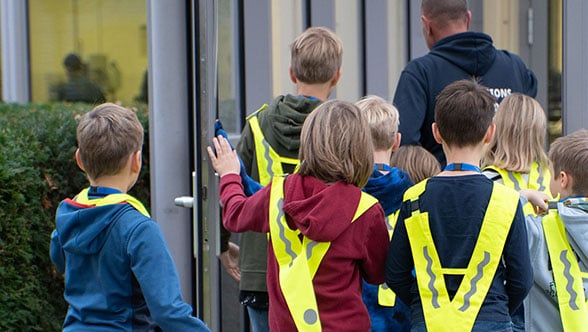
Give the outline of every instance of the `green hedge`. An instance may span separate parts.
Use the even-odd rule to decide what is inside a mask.
[[[91,109],[90,105],[74,104],[28,105],[0,104],[0,331],[59,331],[67,309],[63,296],[63,278],[54,268],[49,257],[50,235],[54,226],[55,209],[63,198],[72,197],[88,184],[84,174],[78,168],[73,157],[76,147],[75,132],[79,116]],[[130,193],[149,206],[148,112],[146,106],[136,106],[137,113],[146,131],[145,145],[143,151],[143,168],[138,182]]]

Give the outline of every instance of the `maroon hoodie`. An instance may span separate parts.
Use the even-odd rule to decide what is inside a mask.
[[[329,185],[313,177],[294,174],[286,177],[283,208],[290,229],[299,229],[302,234],[312,240],[332,243],[323,259],[313,280],[319,313],[323,331],[370,331],[370,320],[361,295],[361,277],[370,283],[377,284],[384,282],[384,266],[389,240],[383,210],[379,204],[374,205],[359,217],[355,222],[351,222],[359,202],[362,191],[355,186],[339,182]],[[243,192],[240,177],[234,173],[221,177],[220,186],[220,196],[223,207],[223,222],[226,229],[232,232],[252,231],[265,233],[269,232],[269,218],[270,184],[250,197],[246,197]],[[281,291],[278,278],[279,269],[271,243],[268,247],[268,264],[267,283],[270,301],[269,322],[271,331],[297,331]]]

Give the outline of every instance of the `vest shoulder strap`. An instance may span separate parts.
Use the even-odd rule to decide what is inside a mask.
[[[130,195],[121,193],[115,194],[111,194],[101,198],[90,199],[88,195],[89,190],[86,188],[79,193],[76,197],[76,202],[78,202],[86,205],[101,206],[109,205],[118,204],[125,202],[131,205],[138,211],[144,215],[150,217],[149,213],[142,203],[134,197]]]
[[[555,284],[557,291],[557,301],[563,326],[565,331],[580,331],[585,329],[588,324],[588,310],[581,271],[575,254],[571,247],[567,238],[565,227],[556,208],[549,211],[548,215],[544,216],[542,224],[552,268]]]

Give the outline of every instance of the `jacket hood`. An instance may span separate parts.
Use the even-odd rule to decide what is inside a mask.
[[[374,167],[374,170],[366,185],[363,189],[364,191],[378,199],[384,210],[385,215],[388,216],[400,208],[403,198],[404,193],[413,183],[406,172],[398,168],[394,167],[386,174],[381,173],[378,169]]]
[[[558,203],[558,212],[566,228],[568,237],[573,248],[583,261],[587,261],[588,257],[588,198],[582,197],[568,198]]]
[[[302,234],[312,240],[322,242],[330,242],[334,240],[350,226],[361,196],[361,189],[341,181],[328,185],[311,176],[302,176],[295,174],[288,177],[285,184],[285,196],[283,210],[290,217],[288,221],[294,223],[294,227],[300,230]]]
[[[59,240],[64,250],[71,253],[82,255],[88,255],[97,253],[103,246],[108,234],[108,229],[112,223],[116,222],[115,215],[120,213],[122,209],[129,208],[129,204],[124,204],[101,206],[97,207],[84,205],[68,199],[61,202],[57,210],[56,219],[56,226]]]
[[[486,74],[494,62],[496,55],[495,48],[491,37],[485,34],[476,32],[464,32],[444,38],[433,45],[430,53],[446,60],[465,71],[470,75],[479,76]]]
[[[309,98],[302,96],[284,95],[286,96],[280,96],[273,100],[266,111],[261,112],[259,116],[260,125],[264,130],[265,137],[275,150],[279,150],[293,151],[297,156],[300,144],[300,134],[304,121],[310,112],[322,102],[315,98]]]

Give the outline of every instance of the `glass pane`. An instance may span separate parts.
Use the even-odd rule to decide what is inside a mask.
[[[562,135],[561,79],[562,75],[562,37],[563,33],[562,22],[563,15],[562,8],[562,1],[558,0],[549,0],[549,19],[548,64],[549,68],[548,75],[548,101],[549,139],[550,144],[556,138]]]
[[[519,53],[519,2],[507,0],[485,0],[483,6],[483,32],[488,34],[492,37],[495,46],[499,49],[505,49],[517,54]]]
[[[360,75],[361,61],[360,30],[361,32],[360,19],[360,1],[340,0],[335,0],[335,33],[341,38],[343,46],[343,54],[342,75],[336,89],[336,98],[354,102],[360,98],[360,90],[362,79]]]
[[[237,38],[238,35],[237,4],[236,0],[218,0],[218,88],[219,110],[219,116],[227,133],[238,134],[241,130],[241,124],[240,107],[238,95],[238,83],[240,79],[239,75],[240,71],[238,65],[239,56]]]
[[[406,31],[407,23],[406,6],[404,1],[399,1],[393,0],[388,2],[388,52],[390,59],[388,71],[389,83],[390,90],[389,95],[391,100],[395,93],[396,86],[404,67],[408,60],[407,57],[406,47],[407,43],[406,38],[407,36]]]
[[[107,100],[128,103],[138,100],[145,100],[146,74],[147,63],[146,10],[145,0],[128,0],[124,1],[112,0],[73,0],[69,1],[57,0],[29,0],[30,43],[31,51],[31,78],[32,102],[43,102],[67,99],[88,99],[98,101],[97,87]]]

